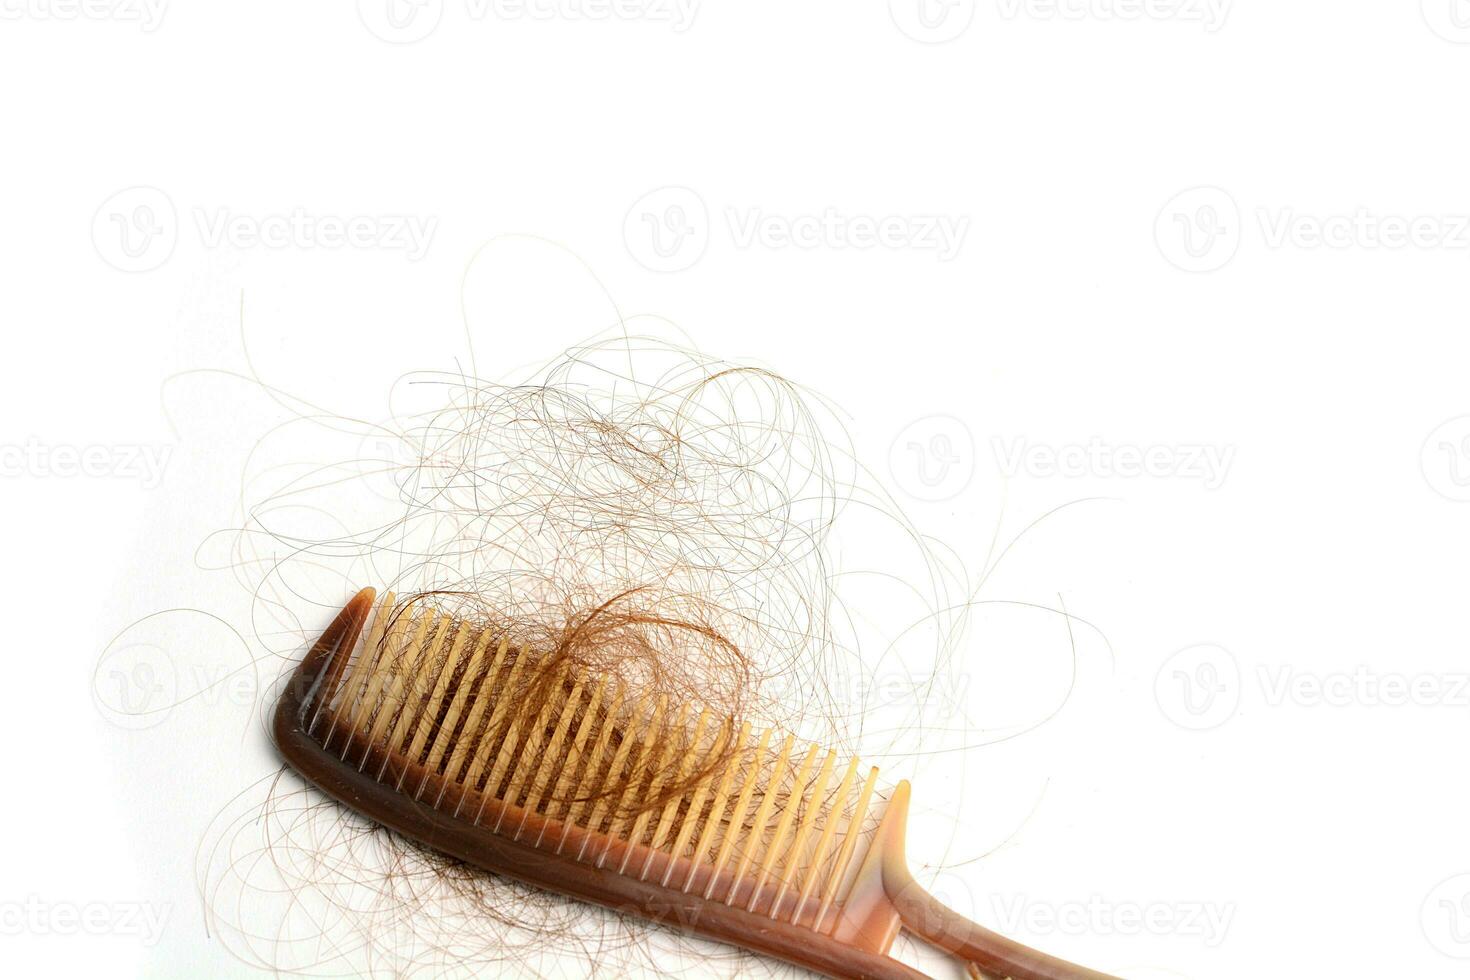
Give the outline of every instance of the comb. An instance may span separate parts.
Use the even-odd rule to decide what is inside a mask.
[[[1105,975],[1049,957],[971,922],[926,893],[907,870],[903,837],[911,788],[901,781],[881,803],[876,770],[774,731],[759,732],[689,704],[676,705],[555,664],[493,632],[413,603],[395,611],[393,594],[364,589],[349,601],[295,669],[277,702],[272,734],[287,764],[347,807],[422,845],[492,873],[776,958],[830,977],[923,980],[925,975],[888,954],[902,928],[964,961],[971,976],[1036,980],[1111,980]],[[525,680],[535,674],[547,685],[542,698],[525,698]]]

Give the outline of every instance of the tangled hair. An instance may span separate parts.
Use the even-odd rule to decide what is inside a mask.
[[[289,416],[255,447],[242,482],[238,529],[213,536],[200,553],[201,563],[232,571],[253,597],[254,636],[288,671],[312,637],[355,589],[368,584],[397,594],[396,615],[428,608],[508,639],[533,659],[516,702],[532,715],[571,671],[614,679],[628,688],[706,707],[730,728],[738,720],[790,730],[838,749],[911,751],[924,728],[923,693],[887,720],[888,742],[872,744],[863,678],[894,657],[934,679],[962,631],[966,586],[951,559],[915,532],[858,463],[844,428],[826,403],[766,369],[731,364],[656,338],[618,335],[585,343],[511,383],[437,372],[408,375],[393,389],[391,418],[378,424],[342,418],[272,391]],[[611,913],[569,904],[431,855],[334,805],[284,771],[222,813],[200,849],[199,886],[212,932],[243,960],[285,973],[438,975],[512,963],[525,975],[543,975],[540,955],[592,955],[597,969],[623,975],[648,948],[644,927]],[[862,578],[865,569],[840,567],[834,556],[839,515],[854,529],[841,540],[904,550],[912,565]],[[723,763],[712,755],[708,764],[669,780],[650,808]],[[734,951],[713,960],[699,943],[705,966],[757,969]],[[696,942],[663,935],[659,943]]]

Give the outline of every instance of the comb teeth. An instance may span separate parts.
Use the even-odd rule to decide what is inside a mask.
[[[387,592],[375,608],[370,629],[346,662],[333,665],[305,711],[307,735],[343,764],[444,814],[545,851],[678,892],[825,932],[833,927],[857,871],[859,845],[868,833],[877,768],[861,779],[859,759],[847,761],[835,791],[838,756],[813,744],[798,747],[795,737],[734,724],[706,708],[628,691],[618,681],[539,661],[536,653],[436,611],[411,605],[399,608]]]

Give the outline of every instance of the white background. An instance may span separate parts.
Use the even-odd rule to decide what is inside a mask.
[[[1470,76],[1470,6],[1459,0],[1390,3],[1041,1],[685,4],[490,6],[432,0],[394,28],[381,4],[69,4],[64,0],[0,0],[4,192],[0,226],[6,612],[8,804],[0,815],[0,960],[14,976],[89,970],[111,976],[257,975],[206,935],[192,873],[199,836],[231,792],[271,765],[250,706],[183,711],[144,733],[117,726],[93,701],[93,672],[108,638],[151,610],[184,604],[225,614],[231,587],[193,564],[203,536],[227,524],[252,422],[241,385],[170,425],[164,379],[199,367],[247,371],[341,412],[380,417],[388,384],[405,370],[463,364],[467,321],[484,375],[547,356],[609,325],[612,309],[665,316],[711,353],[771,366],[841,405],[860,451],[919,527],[958,550],[978,576],[998,525],[1005,541],[1055,506],[1089,497],[1028,533],[985,588],[989,597],[1063,603],[1107,638],[1078,644],[1079,684],[1061,715],[1034,735],[928,767],[915,790],[928,806],[962,811],[978,837],[945,855],[911,842],[914,863],[966,860],[947,874],[949,897],[984,923],[1124,977],[1462,976],[1470,959],[1470,877],[1464,750],[1470,706],[1464,608],[1470,540],[1470,340],[1464,303],[1470,248],[1463,99]],[[265,244],[247,234],[296,213],[317,224],[366,216],[366,242],[336,246],[298,230]],[[989,668],[1021,652],[980,634],[972,656],[1025,699],[1031,671]],[[472,288],[487,242],[536,274]],[[107,908],[92,936],[51,917],[95,902]],[[120,925],[125,906],[163,914],[157,937]],[[170,454],[160,481],[125,461],[135,448]],[[384,216],[408,216],[433,232],[411,249]],[[80,475],[60,447],[101,462]]]

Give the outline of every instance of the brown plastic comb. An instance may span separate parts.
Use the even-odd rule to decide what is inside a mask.
[[[1108,980],[1108,976],[1049,957],[972,923],[921,890],[906,868],[903,840],[910,786],[899,782],[874,830],[876,768],[861,776],[856,758],[844,767],[815,745],[797,752],[792,738],[709,723],[709,713],[678,705],[676,723],[668,724],[669,705],[569,671],[540,708],[520,710],[518,677],[536,654],[431,610],[394,610],[392,592],[383,596],[364,643],[358,644],[374,604],[375,590],[364,589],[351,599],[295,670],[276,708],[273,735],[287,763],[348,807],[421,844],[491,872],[777,958],[831,977],[922,980],[924,975],[888,955],[901,927],[962,959],[972,975],[1021,980]],[[663,800],[660,772],[698,773],[699,759],[727,751],[735,738],[735,753],[681,795]]]

